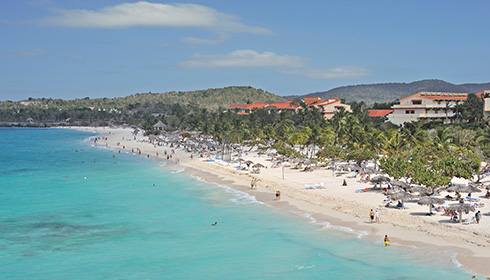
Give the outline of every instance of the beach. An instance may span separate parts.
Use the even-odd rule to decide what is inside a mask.
[[[484,192],[472,194],[485,204],[477,209],[483,214],[480,224],[462,224],[453,222],[441,212],[434,212],[436,215],[426,215],[429,209],[428,205],[419,205],[409,200],[404,203],[407,209],[385,208],[386,198],[379,192],[356,192],[374,185],[362,182],[353,170],[335,171],[325,168],[315,168],[311,172],[285,167],[272,168],[270,157],[253,152],[243,155],[243,159],[264,165],[259,174],[235,168],[240,164],[228,164],[219,160],[210,161],[205,158],[194,156],[180,149],[155,145],[140,133],[134,136],[131,128],[112,128],[70,127],[74,129],[99,133],[104,136],[97,142],[97,146],[110,148],[117,152],[132,153],[152,159],[168,161],[167,165],[183,172],[187,175],[199,177],[210,183],[218,183],[232,187],[255,196],[257,200],[281,210],[302,215],[306,220],[318,223],[324,223],[329,228],[382,244],[383,237],[388,234],[392,246],[402,246],[438,259],[445,259],[473,273],[481,275],[490,275],[490,267],[486,266],[490,259],[489,249],[490,245],[490,216],[484,214],[490,213],[490,200],[483,198]],[[371,223],[370,216],[371,209],[380,213],[380,223]],[[251,181],[258,178],[256,188],[251,189]],[[164,152],[173,153],[172,158],[167,160]],[[276,201],[275,192],[280,190],[281,198]],[[469,218],[475,215],[473,211],[462,218]],[[464,180],[455,179],[455,182],[465,183]],[[344,179],[348,186],[343,186]],[[441,193],[442,198],[447,193]]]

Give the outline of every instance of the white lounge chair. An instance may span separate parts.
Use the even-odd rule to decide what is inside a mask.
[[[472,224],[476,224],[476,222],[475,217],[471,217],[470,219],[465,219],[462,223],[466,225]]]
[[[323,182],[320,183],[315,185],[317,189],[325,189],[326,188]]]

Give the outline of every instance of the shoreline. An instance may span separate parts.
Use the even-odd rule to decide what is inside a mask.
[[[378,193],[355,193],[355,189],[368,186],[347,174],[335,177],[330,169],[308,173],[287,169],[286,180],[282,180],[280,168],[266,169],[258,175],[236,170],[232,166],[221,165],[214,162],[206,162],[201,158],[190,159],[190,154],[175,148],[175,156],[180,162],[174,167],[185,168],[186,176],[196,176],[207,182],[221,184],[254,196],[256,200],[280,210],[295,213],[305,213],[304,219],[316,224],[327,223],[331,226],[321,226],[327,230],[342,231],[367,241],[380,242],[385,233],[389,235],[393,245],[409,248],[416,248],[415,252],[436,258],[440,261],[442,257],[448,265],[459,266],[471,273],[482,275],[490,275],[490,267],[486,266],[490,259],[488,252],[490,248],[489,220],[485,215],[480,225],[462,225],[440,221],[441,215],[427,216],[421,214],[427,211],[427,206],[415,207],[411,202],[409,211],[393,209],[383,209],[379,205],[383,197]],[[150,155],[150,159],[164,160],[163,152],[159,158],[155,153],[170,148],[137,141],[131,135],[131,129],[115,128],[73,127],[59,127],[100,133],[108,139],[99,143],[113,149],[140,149],[143,155]],[[370,208],[378,208],[381,214],[381,224],[370,224],[368,215]],[[320,180],[327,182],[327,189],[304,189],[303,184],[311,184]],[[254,176],[259,178],[257,189],[250,190],[250,181]],[[276,190],[281,190],[281,200],[276,201],[273,196]],[[266,158],[251,154],[255,161],[265,162]],[[345,179],[348,183],[348,187],[341,187],[341,182]],[[481,213],[488,212],[487,204]]]

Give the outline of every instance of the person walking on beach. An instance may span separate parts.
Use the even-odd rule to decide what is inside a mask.
[[[371,209],[370,214],[371,223],[375,222],[374,221],[375,214],[373,210],[374,209]]]
[[[384,240],[385,247],[386,247],[390,246],[389,239],[387,235],[385,235]]]
[[[280,200],[280,195],[281,197],[280,191],[276,191],[276,200]]]
[[[475,215],[476,222],[478,225],[481,218],[481,213],[479,210]]]
[[[378,208],[375,213],[376,221],[376,223],[380,223],[380,214],[378,210]]]

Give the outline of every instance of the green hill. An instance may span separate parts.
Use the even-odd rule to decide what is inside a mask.
[[[375,102],[381,103],[392,102],[396,100],[421,91],[448,92],[473,93],[477,93],[490,88],[490,83],[474,84],[464,84],[458,85],[440,80],[432,79],[434,80],[427,80],[417,81],[410,83],[387,83],[345,86],[336,88],[322,92],[317,92],[305,95],[306,96],[318,96],[322,98],[338,97],[347,101],[345,102],[360,101],[364,101],[367,105],[371,105]],[[290,98],[303,97],[305,96],[290,96],[284,98]]]
[[[7,125],[17,122],[24,123],[28,121],[34,125],[40,125],[61,123],[80,124],[90,124],[129,123],[134,124],[138,123],[143,119],[147,119],[151,116],[163,116],[175,114],[190,114],[204,109],[214,111],[220,108],[227,109],[234,103],[244,103],[256,101],[264,101],[268,102],[283,101],[283,98],[263,90],[250,87],[243,87],[233,86],[231,87],[182,92],[152,93],[141,93],[119,98],[102,98],[92,99],[88,98],[69,100],[43,98],[39,99],[30,98],[27,100],[15,102],[9,101],[0,102],[0,124]]]

